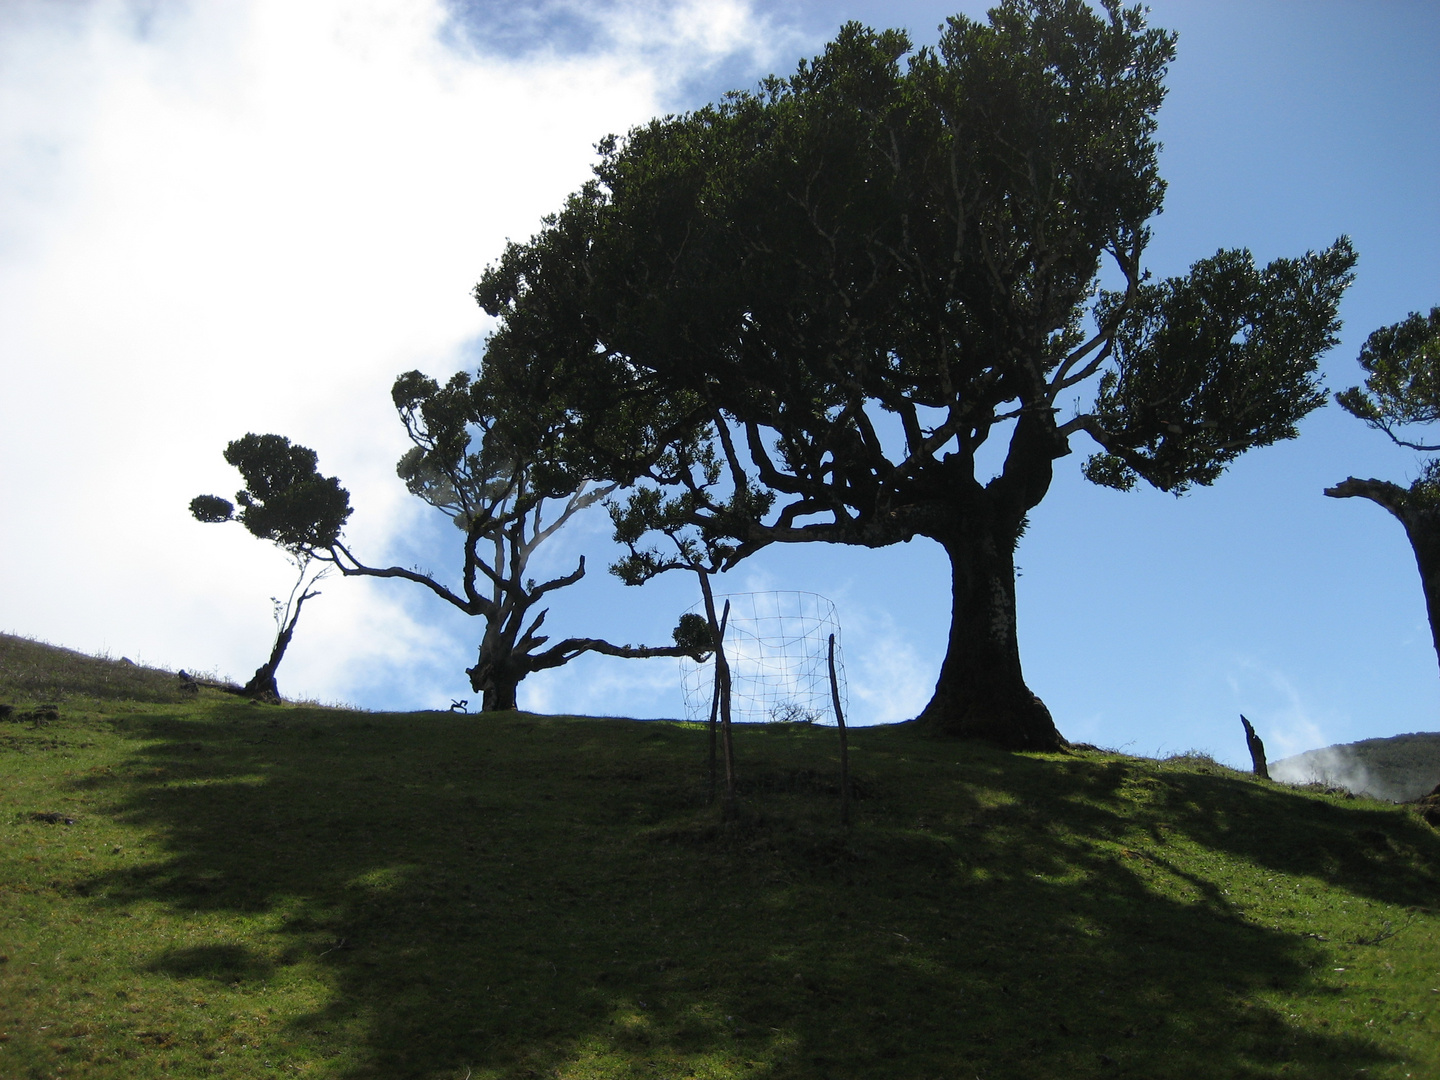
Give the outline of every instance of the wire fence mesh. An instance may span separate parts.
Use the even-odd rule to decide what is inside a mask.
[[[768,591],[715,595],[717,617],[728,599],[731,609],[724,640],[725,654],[731,669],[731,716],[735,722],[794,722],[835,724],[829,679],[828,642],[832,632],[836,639],[836,673],[841,705],[848,718],[849,703],[838,617],[833,602],[818,594],[795,591]],[[701,663],[685,657],[680,661],[686,713],[689,720],[708,721],[713,698],[714,656]],[[703,603],[689,609],[703,615]]]

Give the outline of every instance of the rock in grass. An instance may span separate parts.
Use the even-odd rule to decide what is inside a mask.
[[[60,824],[71,825],[75,824],[75,820],[59,813],[51,812],[35,812],[30,815],[32,820],[39,822],[50,824]]]

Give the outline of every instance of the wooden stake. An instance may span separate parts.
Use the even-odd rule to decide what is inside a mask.
[[[728,663],[723,646],[724,629],[730,609],[730,601],[726,600],[723,617],[717,619],[708,570],[696,566],[706,610],[706,617],[714,638],[714,651],[716,690],[715,698],[719,705],[721,736],[724,751],[726,774],[726,792],[722,810],[724,819],[729,820],[735,816],[735,783],[731,729],[731,681]],[[714,716],[713,711],[710,730],[712,745],[712,793],[713,789],[713,764]]]
[[[850,785],[848,773],[848,752],[847,729],[840,701],[835,660],[835,636],[832,632],[829,636],[828,657],[829,673],[833,707],[837,721],[841,750],[841,815],[842,825],[848,826],[850,822],[849,804],[850,800]]]
[[[715,675],[713,681],[712,703],[708,725],[708,754],[709,802],[714,803],[717,779],[716,725],[721,693],[721,683],[719,653],[723,640],[730,610],[730,603],[727,599],[718,627],[711,626],[715,642],[716,660]],[[708,610],[713,619],[713,604]]]

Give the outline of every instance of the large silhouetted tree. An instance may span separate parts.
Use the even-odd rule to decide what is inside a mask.
[[[1415,426],[1440,422],[1440,307],[1434,307],[1427,316],[1412,312],[1406,320],[1373,332],[1362,347],[1358,360],[1367,374],[1364,388],[1352,387],[1336,395],[1343,409],[1384,433],[1399,446],[1425,452],[1440,451],[1440,443],[1406,437]],[[1432,457],[1422,466],[1419,477],[1406,488],[1389,481],[1350,477],[1324,492],[1334,498],[1359,497],[1370,499],[1393,514],[1404,527],[1419,569],[1434,645],[1440,658],[1440,459]]]
[[[680,441],[710,427],[735,493],[760,487],[779,496],[768,514],[745,515],[750,498],[711,497],[700,475],[678,482],[695,496],[693,521],[736,539],[732,561],[774,542],[820,541],[879,547],[924,536],[943,545],[952,566],[952,627],[935,693],[919,720],[939,730],[1033,750],[1064,745],[1048,711],[1023,680],[1015,622],[1014,551],[1028,518],[1081,433],[1097,448],[1084,469],[1091,481],[1124,490],[1140,479],[1171,493],[1212,483],[1242,451],[1296,436],[1297,421],[1324,401],[1316,359],[1336,341],[1337,309],[1356,258],[1348,242],[1259,268],[1246,251],[1220,251],[1177,277],[1151,281],[1141,262],[1164,191],[1154,137],[1174,35],[1146,27],[1143,11],[1107,0],[1098,12],[1079,0],[1007,0],[983,22],[951,17],[936,47],[914,50],[905,34],[848,24],[817,59],[746,94],[603,141],[595,176],[526,244],[512,244],[476,287],[477,300],[500,320],[485,362],[500,372],[538,362],[572,380],[588,366],[613,385],[602,396],[633,411],[664,404]],[[982,446],[1004,439],[1003,461],[994,476],[976,471]],[[1071,408],[1088,381],[1098,383],[1092,406]]]
[[[316,453],[281,436],[250,434],[229,443],[224,453],[225,460],[240,472],[246,486],[235,496],[241,508],[237,515],[235,504],[214,494],[198,496],[190,502],[191,515],[203,522],[214,523],[237,520],[254,536],[273,542],[290,557],[299,574],[285,601],[272,597],[277,633],[269,656],[241,691],[253,698],[279,700],[276,672],[292,639],[305,602],[319,594],[313,587],[329,567],[316,567],[316,561],[325,562],[351,512],[348,494],[336,478],[319,475]]]

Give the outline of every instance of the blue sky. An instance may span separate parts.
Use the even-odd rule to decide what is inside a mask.
[[[379,0],[366,5],[238,0],[222,4],[18,4],[0,10],[0,630],[94,651],[246,677],[269,647],[269,597],[288,585],[282,557],[235,529],[199,526],[184,511],[191,495],[235,487],[219,451],[246,430],[283,432],[314,448],[355,494],[351,538],[365,559],[453,568],[455,530],[406,495],[392,469],[405,444],[387,397],[395,373],[417,367],[439,377],[477,362],[487,325],[467,290],[508,237],[523,237],[585,177],[595,140],[660,113],[694,107],[816,51],[845,18],[906,27],[924,44],[953,6],[927,3],[529,4]],[[1243,457],[1215,487],[1182,497],[1096,490],[1077,475],[1085,447],[1064,462],[1019,551],[1021,644],[1027,676],[1068,737],[1147,754],[1201,748],[1237,764],[1246,759],[1237,713],[1249,715],[1276,756],[1330,743],[1440,727],[1440,679],[1413,560],[1399,524],[1371,503],[1324,499],[1322,489],[1350,474],[1408,480],[1418,460],[1331,406],[1306,420],[1299,440]],[[1160,130],[1168,195],[1147,259],[1152,272],[1169,275],[1223,246],[1248,246],[1261,261],[1320,247],[1347,233],[1360,251],[1358,277],[1343,306],[1343,342],[1324,362],[1333,390],[1359,381],[1356,352],[1369,331],[1440,302],[1440,13],[1430,3],[1156,1],[1150,19],[1181,34]],[[902,719],[925,702],[943,652],[949,574],[938,547],[920,541],[879,552],[771,548],[732,572],[726,590],[813,590],[837,603],[856,722]],[[280,678],[287,693],[387,709],[441,706],[463,695],[477,627],[398,583],[333,581],[309,608]],[[630,590],[607,578],[606,522],[576,523],[544,555],[556,570],[587,554],[591,575],[552,605],[555,630],[659,642],[696,596],[680,578]],[[670,661],[585,660],[526,682],[521,702],[538,709],[644,716],[680,715],[680,676]]]

